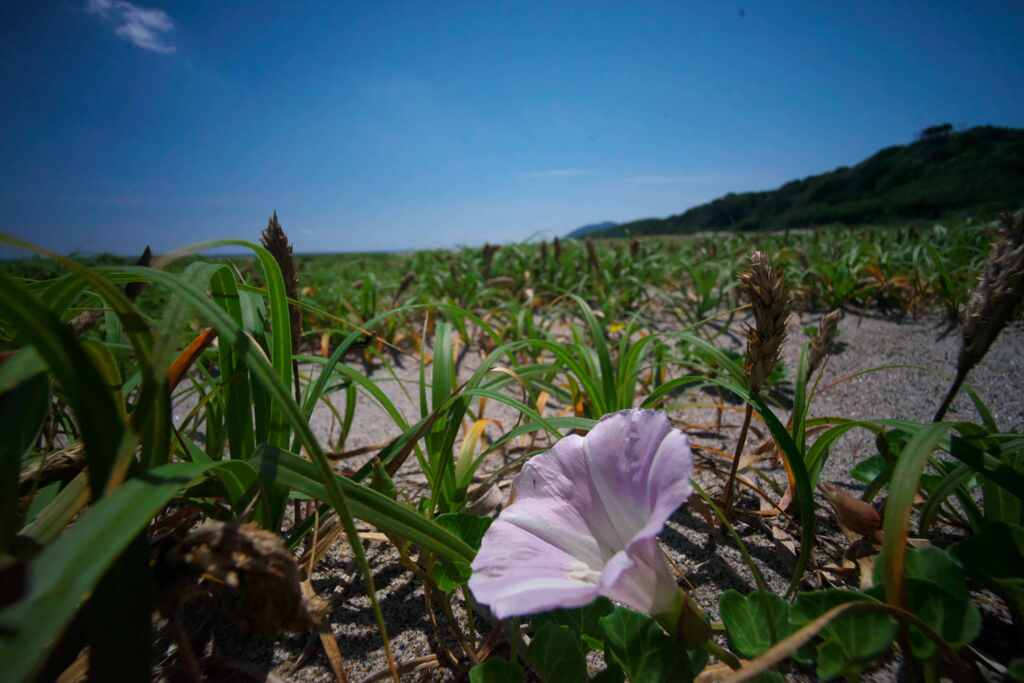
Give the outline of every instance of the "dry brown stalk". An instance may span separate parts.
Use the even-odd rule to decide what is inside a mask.
[[[45,458],[28,460],[23,463],[19,476],[19,485],[22,494],[28,493],[33,487],[41,487],[54,481],[69,481],[85,468],[85,460],[83,445],[79,442],[62,450],[47,454]]]
[[[941,421],[971,369],[982,360],[999,334],[1009,321],[1024,295],[1024,211],[1018,211],[1015,215],[1004,214],[999,238],[992,244],[984,270],[961,315],[961,345],[955,379],[934,418],[936,422]]]

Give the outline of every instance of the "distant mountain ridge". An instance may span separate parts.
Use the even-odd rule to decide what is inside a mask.
[[[566,235],[567,238],[574,238],[579,239],[597,233],[612,229],[619,224],[609,221],[585,225],[577,228]]]
[[[858,164],[787,183],[774,191],[731,193],[668,218],[647,218],[588,233],[591,237],[614,237],[689,233],[711,230],[748,230],[796,228],[827,224],[883,223],[917,219],[935,219],[953,212],[989,213],[1024,206],[1024,129],[983,126],[957,133],[947,124],[924,129],[916,143],[887,147]]]

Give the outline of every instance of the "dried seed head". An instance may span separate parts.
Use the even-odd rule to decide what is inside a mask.
[[[416,280],[416,274],[412,271],[408,271],[401,281],[394,295],[393,299],[396,303],[400,298]]]
[[[755,321],[755,325],[747,327],[747,348],[745,368],[752,390],[756,391],[762,388],[779,358],[781,347],[785,338],[789,309],[789,304],[782,272],[772,267],[766,255],[758,250],[751,255],[751,269],[740,275],[741,287],[751,303]]]
[[[125,287],[125,295],[130,300],[135,300],[145,287],[145,283],[140,282],[130,283]],[[152,250],[148,244],[142,254],[134,265],[148,267],[152,264]]]
[[[501,249],[500,245],[492,245],[486,242],[482,250],[482,256],[483,264],[482,271],[485,277],[489,276],[495,254]]]
[[[561,243],[559,238],[555,237],[553,240],[553,254],[556,265],[560,263],[561,259]]]
[[[640,242],[634,237],[630,242],[629,251],[631,260],[637,260],[640,256]]]
[[[588,259],[588,266],[592,273],[600,275],[600,264],[595,245],[591,239],[587,237],[585,243]]]
[[[1024,211],[1018,211],[1015,215],[1004,214],[999,238],[992,244],[984,271],[961,314],[962,324],[962,343],[958,361],[958,374],[964,376],[983,358],[1003,328],[1008,323],[1024,294]]]
[[[261,241],[264,247],[273,255],[281,270],[287,296],[291,299],[298,301],[299,292],[297,274],[294,261],[292,248],[286,234],[280,224],[275,210],[268,222],[267,228],[261,233]],[[301,314],[297,306],[289,306],[292,343],[293,350],[297,350],[301,336]]]
[[[210,521],[192,531],[167,557],[180,580],[182,571],[187,576],[197,575],[206,578],[204,585],[222,599],[221,604],[231,618],[257,631],[274,633],[284,630],[303,632],[315,626],[326,613],[326,604],[318,598],[305,599],[301,590],[299,569],[295,558],[278,535],[254,525]]]
[[[842,316],[841,310],[837,309],[824,316],[821,320],[817,335],[811,340],[808,377],[812,376],[831,351],[838,331],[838,323]]]

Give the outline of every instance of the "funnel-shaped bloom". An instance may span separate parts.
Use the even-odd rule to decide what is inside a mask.
[[[627,410],[605,416],[586,437],[571,435],[560,440],[551,450],[528,461],[515,483],[516,499],[489,528],[473,564],[469,587],[478,601],[489,606],[498,618],[583,606],[602,595],[654,616],[678,612],[682,595],[655,539],[670,515],[689,497],[692,456],[686,436],[672,428],[664,413],[642,410]]]

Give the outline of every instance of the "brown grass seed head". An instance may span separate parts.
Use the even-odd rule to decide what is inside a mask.
[[[812,376],[832,350],[838,330],[838,323],[842,316],[842,311],[836,308],[821,319],[818,332],[811,342],[808,376]]]
[[[747,326],[747,348],[745,368],[752,390],[756,391],[762,388],[780,356],[781,347],[785,338],[787,321],[789,316],[789,304],[782,271],[772,267],[767,256],[763,252],[755,251],[751,256],[751,265],[748,271],[740,275],[741,287],[752,305],[755,324]]]
[[[996,338],[1011,318],[1024,293],[1024,211],[1018,211],[1015,215],[1004,214],[1001,235],[992,245],[983,273],[962,312],[962,343],[958,361],[958,373],[964,375],[983,358]]]
[[[281,269],[287,297],[293,300],[298,300],[298,282],[292,249],[287,236],[280,224],[275,210],[268,222],[267,228],[261,233],[261,241],[263,245],[273,256]],[[301,314],[297,306],[290,305],[289,309],[293,349],[297,349],[301,334]]]

